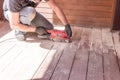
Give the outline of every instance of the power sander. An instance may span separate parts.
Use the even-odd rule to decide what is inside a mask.
[[[52,29],[54,30],[47,30],[47,32],[51,35],[48,37],[52,40],[56,42],[65,42],[69,43],[70,42],[70,38],[68,38],[67,33],[66,35],[65,31],[61,30]]]

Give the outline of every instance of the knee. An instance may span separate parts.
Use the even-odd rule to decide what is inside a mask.
[[[36,14],[36,12],[35,8],[31,7],[27,7],[23,8],[20,12],[20,17],[22,17],[23,19],[23,17],[29,20],[30,21],[31,21],[35,18]]]

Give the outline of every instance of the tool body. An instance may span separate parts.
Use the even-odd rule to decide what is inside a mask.
[[[70,41],[70,40],[65,32],[66,31],[60,30],[52,29],[54,30],[47,30],[47,31],[50,35],[50,39],[54,41],[61,42],[65,42],[69,43]]]

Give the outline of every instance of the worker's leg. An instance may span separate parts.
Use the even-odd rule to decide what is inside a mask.
[[[49,29],[53,29],[53,25],[44,17],[39,13],[37,12],[35,17],[32,21],[31,24],[37,27],[41,26],[46,27],[44,28],[51,30]],[[49,39],[50,34],[44,34],[46,35],[42,34],[44,35],[38,35],[38,38],[44,38]]]
[[[46,28],[47,29],[53,29],[53,25],[43,16],[39,13],[37,12],[35,17],[32,21],[31,24],[37,27],[42,26]]]
[[[23,8],[20,12],[20,21],[22,24],[31,25],[31,21],[35,18],[36,14],[36,10],[32,7],[27,7]]]
[[[39,13],[34,10],[36,9],[29,7],[22,9],[20,13],[21,17],[20,18],[21,23],[28,25],[32,25],[36,27],[42,26],[46,28],[47,29],[53,29],[53,25],[44,17]],[[37,37],[42,38],[46,38],[49,36],[47,35],[40,35]],[[19,35],[20,33],[25,34],[23,32],[19,31],[20,32]],[[26,16],[26,14],[27,14],[27,15]]]
[[[36,10],[32,7],[27,7],[23,8],[20,12],[20,21],[22,24],[29,25],[31,24],[31,22],[35,16],[36,14]],[[26,32],[18,31],[20,30],[15,30],[15,35],[18,40],[25,40],[27,38],[25,36]],[[9,16],[8,15],[9,11],[4,11],[4,15],[7,20],[9,21]]]
[[[20,15],[20,19],[21,23],[28,25],[32,25],[36,27],[42,26],[46,28],[47,29],[53,29],[53,25],[44,17],[39,13],[34,10],[36,9],[29,7],[22,9],[20,13],[21,17]],[[48,35],[38,35],[39,38],[48,38]],[[25,34],[23,32],[19,31],[19,34],[22,34],[20,33]]]
[[[20,11],[20,21],[22,24],[29,25],[34,25],[36,27],[42,26],[46,28],[47,29],[53,29],[53,25],[46,19],[40,14],[35,12],[37,11],[32,7],[26,7],[24,8]],[[23,32],[18,30],[18,32],[16,29],[15,34],[17,39],[20,40],[25,40],[25,33],[27,32]],[[5,12],[5,16],[8,21],[9,19],[9,15],[8,17],[7,12]]]
[[[36,14],[36,10],[32,7],[27,7],[23,8],[20,12],[20,21],[22,24],[29,25],[31,24],[31,22],[35,16]],[[26,38],[25,34],[27,33],[25,32],[24,32],[16,30],[15,33],[17,39],[20,40],[25,40]]]

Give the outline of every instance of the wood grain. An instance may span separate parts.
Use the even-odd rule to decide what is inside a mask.
[[[104,66],[104,76],[105,80],[120,80],[120,75],[119,77],[120,72],[119,71],[118,62],[116,58],[116,52],[115,52],[113,43],[112,36],[109,29],[102,29],[102,39],[103,43],[102,41],[103,45],[103,58],[104,64],[103,62]]]
[[[82,31],[81,36],[81,37],[80,41],[78,41],[77,45],[78,43],[78,48],[77,49],[75,58],[73,66],[71,72],[70,79],[68,80],[86,80],[87,72],[88,64],[88,60],[90,49],[90,44],[89,40],[90,42],[91,33],[91,29],[84,28]]]

